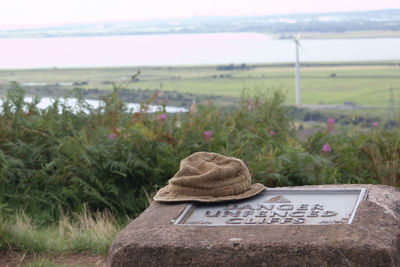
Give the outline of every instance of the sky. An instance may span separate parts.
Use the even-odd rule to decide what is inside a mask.
[[[280,14],[349,11],[386,9],[400,8],[400,0],[0,0],[0,29],[43,26],[48,25],[57,25],[65,23],[77,23],[134,20],[163,19],[168,19],[201,16],[235,16],[246,15],[250,16]]]

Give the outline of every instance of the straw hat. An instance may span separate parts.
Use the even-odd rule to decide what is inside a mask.
[[[248,169],[242,160],[236,158],[223,156],[216,153],[198,152],[182,160],[180,164],[180,170],[176,173],[174,177],[169,180],[169,184],[158,191],[154,198],[155,201],[170,202],[188,201],[207,202],[218,202],[222,201],[243,199],[251,197],[263,191],[265,187],[261,184],[251,184],[251,176]]]

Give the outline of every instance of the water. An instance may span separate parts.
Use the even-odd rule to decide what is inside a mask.
[[[75,98],[68,98],[64,99],[59,99],[60,103],[72,108],[73,110],[77,111],[78,100]],[[40,109],[44,109],[50,106],[54,103],[55,99],[47,97],[42,97],[41,100],[37,106]],[[166,112],[171,113],[183,112],[187,112],[188,110],[182,107],[166,106]],[[98,108],[104,102],[97,100],[89,99],[85,99],[88,105],[89,105],[93,108]],[[140,104],[136,103],[125,103],[128,109],[134,112],[140,112]],[[148,112],[152,113],[162,110],[162,106],[154,105],[150,105]],[[31,103],[33,98],[27,97],[23,100],[27,103]],[[0,106],[3,102],[0,98]],[[1,112],[1,106],[0,109]]]
[[[262,63],[293,62],[295,57],[295,46],[293,40],[275,40],[265,34],[251,33],[220,33],[216,34],[183,34],[94,37],[60,38],[6,39],[0,39],[0,68],[29,68],[125,66],[174,65]],[[379,38],[377,39],[337,39],[315,40],[301,40],[302,48],[300,57],[301,61],[352,61],[375,60],[400,60],[400,38]]]

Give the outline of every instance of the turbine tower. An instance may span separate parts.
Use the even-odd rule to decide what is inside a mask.
[[[296,105],[301,105],[301,97],[300,78],[300,69],[299,50],[300,45],[301,47],[300,41],[300,37],[304,30],[307,23],[305,20],[303,26],[301,30],[297,35],[294,40],[296,52],[295,75],[296,73]]]
[[[300,79],[300,75],[299,50],[300,43],[299,42],[299,34],[294,40],[295,44],[296,54],[296,61],[295,65],[296,71],[296,84],[295,82],[296,88],[296,105],[300,105],[301,103],[301,98]]]

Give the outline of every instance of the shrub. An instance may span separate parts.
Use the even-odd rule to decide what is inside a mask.
[[[37,108],[38,98],[30,103],[24,102],[24,91],[16,85],[3,101],[0,117],[0,213],[12,209],[21,208],[38,223],[48,223],[59,219],[63,212],[73,213],[81,210],[87,204],[93,211],[110,209],[116,215],[137,215],[148,205],[149,197],[175,174],[179,167],[180,160],[197,151],[210,151],[240,158],[248,164],[254,181],[270,186],[301,185],[307,184],[380,182],[399,186],[399,131],[377,129],[365,134],[349,129],[338,135],[333,135],[324,130],[319,131],[303,143],[297,139],[292,120],[286,107],[282,105],[284,96],[278,91],[269,91],[264,94],[244,94],[239,105],[234,108],[220,108],[212,104],[193,106],[188,113],[167,114],[164,110],[154,114],[147,113],[147,105],[157,97],[157,93],[148,101],[141,106],[141,112],[131,113],[119,99],[119,89],[116,85],[112,93],[104,97],[102,105],[95,110],[85,102],[79,89],[72,93],[78,100],[77,107],[71,107],[56,99],[52,106],[43,110]],[[332,151],[320,151],[327,142]]]

